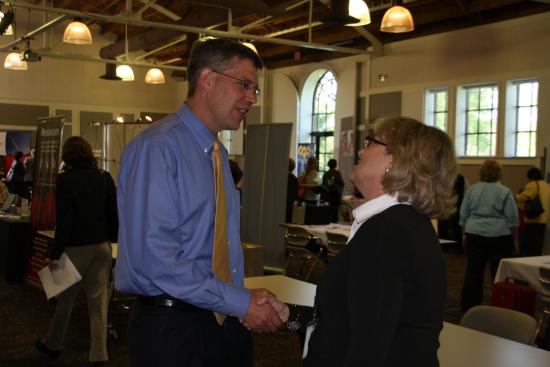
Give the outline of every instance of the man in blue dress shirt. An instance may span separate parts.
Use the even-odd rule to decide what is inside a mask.
[[[286,318],[276,312],[278,301],[264,289],[249,290],[243,287],[244,270],[239,228],[239,195],[232,180],[226,150],[221,148],[227,207],[227,234],[231,284],[220,281],[212,272],[215,208],[215,184],[213,172],[212,149],[218,133],[223,130],[237,130],[259,94],[257,70],[263,66],[260,58],[248,48],[232,40],[213,39],[197,42],[190,55],[187,74],[189,84],[188,99],[175,114],[170,115],[145,130],[128,145],[123,153],[118,185],[118,203],[120,226],[118,254],[115,276],[117,290],[138,295],[130,316],[128,332],[131,366],[184,366],[188,367],[221,366],[252,366],[251,339],[249,330],[260,332],[275,331]],[[220,326],[212,311],[228,316]]]

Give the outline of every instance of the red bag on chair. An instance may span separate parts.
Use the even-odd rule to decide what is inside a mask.
[[[533,316],[534,314],[537,291],[526,282],[521,280],[509,277],[503,282],[496,283],[493,285],[490,299],[490,304],[494,306],[516,310],[527,314]]]

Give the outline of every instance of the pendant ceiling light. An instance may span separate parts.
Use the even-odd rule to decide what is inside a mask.
[[[348,9],[348,15],[359,20],[359,22],[346,24],[346,26],[363,26],[371,23],[371,19],[369,10],[367,4],[362,0],[349,0]]]
[[[258,55],[258,52],[255,46],[250,42],[242,42],[243,45],[251,49],[252,50]]]
[[[123,64],[116,67],[116,76],[120,78],[121,78],[122,81],[134,81],[134,74],[132,69],[129,65]],[[125,24],[125,60],[127,63],[128,59],[128,26],[129,25]]]
[[[398,5],[395,5],[386,11],[381,22],[380,31],[384,32],[393,33],[400,33],[409,32],[414,30],[414,24],[412,16],[408,9]]]
[[[4,63],[4,68],[11,70],[26,70],[28,69],[27,62],[21,59],[19,51],[15,51],[10,53],[6,56]]]
[[[160,69],[156,68],[152,68],[150,69],[149,69],[145,77],[145,83],[152,84],[164,84],[165,82],[165,78],[163,73]]]
[[[89,29],[86,24],[82,23],[79,19],[75,19],[74,21],[69,24],[66,28],[64,32],[63,38],[63,42],[75,44],[92,44],[92,37]]]
[[[116,76],[120,78],[121,78],[122,81],[134,81],[134,74],[132,68],[128,65],[125,64],[117,66],[116,71]]]

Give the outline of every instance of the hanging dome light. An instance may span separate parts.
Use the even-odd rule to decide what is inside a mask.
[[[63,37],[63,42],[75,44],[92,44],[92,37],[89,29],[87,25],[76,19],[66,27]]]
[[[386,11],[381,22],[380,31],[384,32],[395,33],[400,33],[409,32],[414,30],[414,24],[412,16],[408,9],[398,5],[395,5]]]
[[[122,81],[134,81],[134,75],[133,71],[131,67],[125,64],[117,66],[116,71],[116,76],[120,78],[121,78]]]
[[[251,49],[252,50],[258,55],[258,52],[255,46],[250,42],[242,42],[242,46],[243,45]]]
[[[156,68],[150,68],[146,74],[145,79],[145,83],[152,84],[164,84],[165,82],[165,78],[163,73],[160,69]]]
[[[367,4],[362,0],[349,0],[348,8],[348,12],[350,16],[354,18],[359,19],[359,22],[346,24],[346,26],[363,26],[371,23],[371,19],[369,10]]]
[[[6,57],[4,63],[4,68],[11,70],[26,70],[28,69],[27,62],[23,60],[21,60],[19,52],[10,52]]]

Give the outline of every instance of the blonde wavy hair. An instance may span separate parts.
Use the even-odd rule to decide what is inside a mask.
[[[452,190],[457,176],[457,164],[453,144],[447,134],[436,128],[428,126],[414,119],[403,117],[394,118],[381,119],[375,122],[375,134],[385,142],[393,157],[392,167],[384,177],[383,184],[385,192],[392,195],[396,194],[399,202],[409,201],[419,212],[434,218],[446,218],[455,211],[456,196]]]

